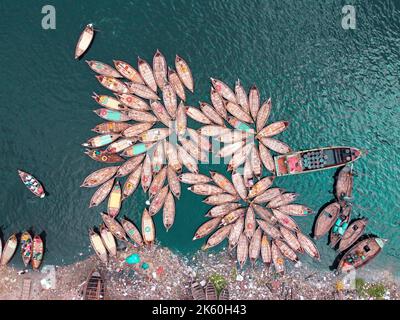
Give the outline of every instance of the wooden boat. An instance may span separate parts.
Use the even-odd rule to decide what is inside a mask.
[[[246,236],[242,233],[239,238],[237,246],[237,260],[239,264],[240,268],[243,268],[247,260],[248,256],[248,241]]]
[[[126,130],[124,130],[122,134],[126,137],[128,138],[132,138],[136,137],[142,133],[150,129],[154,126],[154,123],[144,122],[146,123],[137,123],[128,127]]]
[[[133,194],[136,190],[140,182],[142,168],[142,164],[140,164],[129,176],[125,182],[122,191],[122,200],[124,200]]]
[[[301,245],[299,241],[295,235],[288,229],[282,226],[279,227],[280,232],[283,237],[283,241],[284,239],[288,245],[294,250],[300,253],[304,253],[304,250]],[[284,252],[281,249],[282,253]]]
[[[150,110],[150,105],[141,98],[131,94],[122,94],[120,95],[116,94],[116,95],[121,103],[130,108],[135,110],[142,111],[146,111]]]
[[[220,194],[224,193],[224,190],[217,186],[209,184],[196,184],[189,187],[188,186],[188,190],[194,193],[199,195],[208,196],[213,195]]]
[[[105,122],[107,123],[102,123],[93,128],[92,131],[96,132],[100,134],[115,133],[120,133],[130,127],[130,124],[122,122]]]
[[[180,198],[181,192],[181,185],[177,174],[175,170],[170,166],[168,166],[167,173],[167,179],[169,187],[173,195],[178,199]]]
[[[121,223],[125,231],[128,236],[133,242],[139,246],[143,246],[143,240],[141,235],[137,227],[131,222],[125,219],[121,219]]]
[[[243,131],[250,134],[254,134],[255,132],[253,128],[248,124],[245,123],[241,121],[235,117],[231,116],[227,116],[227,117],[226,121],[234,128],[237,130]],[[224,124],[223,121],[219,120],[219,124],[222,125]]]
[[[215,287],[211,281],[209,281],[206,286],[205,288],[205,292],[206,300],[217,300],[217,292]]]
[[[91,244],[95,252],[101,261],[106,264],[108,263],[108,259],[106,247],[105,247],[99,234],[95,233],[93,229],[89,229],[89,236]]]
[[[353,189],[353,182],[354,178],[352,170],[350,166],[344,166],[339,172],[337,176],[335,187],[335,194],[337,199],[340,200],[348,199],[352,197]]]
[[[128,87],[121,81],[113,77],[109,77],[101,75],[96,75],[96,77],[100,84],[104,86],[105,88],[117,93],[121,94],[129,92]]]
[[[140,98],[152,100],[160,100],[160,99],[157,94],[150,89],[150,88],[145,85],[143,85],[138,83],[130,82],[132,83],[127,83],[127,86],[130,92],[135,95],[139,96]]]
[[[17,238],[15,234],[14,234],[9,237],[4,246],[1,258],[0,265],[4,266],[5,265],[10,261],[14,254],[17,248],[18,242]]]
[[[117,70],[107,64],[104,63],[99,61],[91,60],[86,60],[86,62],[93,71],[101,75],[108,77],[120,78],[122,77]]]
[[[93,24],[88,24],[83,31],[80,36],[75,49],[75,59],[79,59],[86,51],[89,47],[93,39],[94,35],[94,31]]]
[[[104,95],[98,95],[94,92],[92,98],[100,105],[105,108],[117,111],[128,111],[129,107],[123,104],[122,102],[115,98],[110,96]]]
[[[158,194],[163,187],[167,176],[167,168],[165,165],[159,172],[154,175],[152,182],[149,189],[149,193],[150,199],[151,199]]]
[[[253,199],[253,203],[260,204],[267,203],[274,199],[275,198],[281,195],[285,190],[281,188],[270,188],[263,193]]]
[[[84,153],[94,160],[103,163],[116,163],[125,161],[125,159],[120,156],[119,155],[114,153],[110,153],[104,150],[91,150],[87,149]]]
[[[172,119],[176,119],[177,105],[177,97],[175,92],[173,88],[170,84],[166,83],[163,88],[162,91],[163,100],[165,107]]]
[[[34,195],[38,197],[43,198],[45,197],[45,192],[43,187],[41,183],[34,177],[30,174],[21,170],[17,170],[20,178],[24,184]]]
[[[23,262],[25,266],[26,267],[27,267],[32,257],[32,253],[33,247],[32,237],[29,232],[25,231],[22,235],[21,238],[20,243],[21,241],[21,253]]]
[[[116,238],[120,240],[127,241],[126,235],[124,230],[122,226],[119,224],[117,220],[111,217],[107,214],[103,213],[101,213],[101,216],[104,222],[108,229]]]
[[[261,160],[264,166],[269,172],[274,173],[275,173],[275,165],[274,160],[268,148],[262,144],[259,144],[258,148],[259,150]]]
[[[140,154],[140,155],[133,157],[126,161],[124,164],[120,166],[116,174],[116,177],[122,177],[126,176],[135,170],[143,161],[145,157],[145,154]]]
[[[164,186],[155,196],[152,200],[149,207],[149,212],[150,216],[152,216],[156,214],[160,211],[164,204],[169,190],[168,186]]]
[[[300,151],[274,157],[276,172],[277,176],[281,176],[305,173],[340,167],[353,162],[360,158],[362,154],[360,150],[352,147],[326,147],[324,148],[313,149],[302,151]]]
[[[314,258],[318,260],[320,260],[320,254],[316,246],[312,241],[311,239],[310,239],[299,231],[297,231],[296,234],[298,240],[301,246],[307,254]]]
[[[272,241],[271,250],[272,261],[274,265],[277,274],[284,275],[285,271],[285,260],[283,256],[275,242],[276,241]]]
[[[339,263],[338,267],[338,271],[344,273],[364,266],[375,258],[381,251],[387,241],[386,239],[378,238],[372,237],[374,238],[368,238],[354,245],[342,258]]]
[[[142,232],[143,240],[146,245],[150,245],[154,242],[155,238],[155,227],[153,221],[153,220],[147,209],[144,209],[142,216]]]
[[[140,141],[145,143],[154,142],[158,142],[158,141],[166,139],[170,134],[170,129],[168,128],[156,128],[145,131],[138,136]]]
[[[117,254],[117,250],[116,243],[115,239],[113,235],[107,228],[103,223],[100,227],[100,235],[104,245],[111,256],[116,256]]]
[[[234,203],[226,203],[219,205],[215,206],[208,211],[205,216],[214,218],[215,217],[224,216],[233,211],[241,207],[241,204],[236,202],[232,202]]]
[[[194,300],[206,300],[205,292],[201,285],[196,281],[192,281],[191,286],[191,293]]]
[[[247,94],[241,83],[239,79],[238,79],[235,84],[235,94],[237,103],[242,107],[244,111],[250,114],[250,110],[248,98]]]
[[[44,250],[43,241],[39,235],[35,235],[33,239],[32,252],[32,258],[31,262],[32,264],[32,268],[35,270],[39,269],[43,259]]]
[[[210,125],[212,122],[203,112],[198,109],[194,107],[186,107],[185,111],[187,116],[198,122],[202,123],[203,124]],[[219,134],[218,131],[215,135]]]
[[[251,205],[247,209],[245,216],[244,234],[245,234],[248,239],[249,240],[253,238],[253,235],[256,230],[256,220],[255,213]]]
[[[206,175],[193,173],[184,173],[179,176],[179,180],[184,183],[187,184],[206,184],[212,181],[212,179]]]
[[[100,273],[100,272],[95,269],[90,274],[88,278],[84,287],[84,291],[83,296],[84,296],[84,300],[105,300],[105,284],[104,279]]]
[[[84,181],[81,185],[81,187],[95,187],[99,186],[109,180],[115,175],[119,168],[119,166],[112,166],[114,167],[109,167],[103,168],[92,173],[88,176],[86,177]]]
[[[229,235],[231,231],[232,227],[232,225],[227,225],[222,227],[213,233],[208,239],[205,245],[203,245],[201,249],[204,250],[206,250],[215,246],[216,246],[226,239]]]
[[[214,122],[216,124],[221,126],[225,126],[224,118],[209,104],[204,102],[199,102],[200,104],[200,109],[204,115],[210,119],[210,121]]]
[[[274,178],[273,176],[268,176],[270,177],[266,177],[260,180],[252,187],[251,188],[248,194],[248,198],[250,199],[255,197],[263,193],[273,184]]]
[[[253,146],[251,143],[246,145],[245,146],[237,151],[232,157],[228,164],[228,166],[227,170],[230,171],[236,170],[239,167],[246,161],[250,153]]]
[[[288,204],[290,205],[281,206],[277,208],[280,211],[285,214],[293,216],[304,216],[312,214],[313,212],[311,209],[303,205],[295,204]]]
[[[251,207],[253,207],[257,215],[262,219],[269,224],[271,224],[275,225],[278,221],[278,219],[273,215],[269,209],[257,204],[253,203],[252,202]]]
[[[175,131],[178,136],[182,136],[186,133],[187,129],[187,124],[186,107],[185,107],[183,102],[181,101],[179,104],[176,115],[176,118]],[[196,134],[198,134],[197,133],[194,129],[192,132]]]
[[[183,164],[181,162],[178,156],[178,152],[176,147],[172,144],[166,140],[163,141],[165,151],[165,155],[169,166],[174,169],[176,173],[181,173]]]
[[[234,93],[231,89],[230,87],[220,80],[212,78],[210,78],[213,86],[216,91],[225,99],[231,102],[236,104],[237,103],[235,94]]]
[[[261,257],[263,262],[266,266],[268,269],[272,262],[272,260],[271,245],[266,234],[263,234],[261,241],[261,249],[260,247]]]
[[[256,128],[257,132],[259,132],[263,129],[269,118],[271,112],[272,106],[271,98],[270,98],[265,102],[263,103],[257,115],[256,122]]]
[[[259,131],[256,137],[259,138],[266,138],[274,136],[284,131],[288,128],[289,124],[289,122],[287,121],[280,121],[271,124],[263,128],[263,129]]]
[[[123,61],[119,60],[113,60],[113,62],[115,66],[119,73],[127,79],[135,83],[144,84],[144,82],[139,72],[129,64]]]
[[[253,121],[250,115],[247,113],[235,103],[228,101],[225,106],[227,111],[233,116],[239,120],[243,122],[250,123],[254,122]],[[245,131],[247,130],[242,130]]]
[[[128,113],[130,120],[135,120],[133,121],[141,122],[156,123],[158,120],[158,118],[149,112],[133,110],[130,110]]]
[[[172,86],[176,93],[182,101],[186,101],[186,96],[184,87],[178,75],[174,69],[168,68],[168,80],[171,85]]]
[[[363,219],[356,220],[352,223],[349,226],[343,235],[341,241],[340,240],[338,251],[341,252],[345,251],[348,248],[358,240],[362,235],[368,222],[368,218],[361,218]]]
[[[219,295],[219,300],[222,301],[230,300],[229,291],[227,287],[226,287],[222,289]]]
[[[145,60],[138,57],[138,68],[139,72],[147,86],[154,92],[157,92],[157,84],[154,77],[153,71],[150,65]]]
[[[203,150],[191,140],[186,139],[180,136],[177,138],[181,145],[181,147],[197,161],[201,163],[208,163],[208,152],[207,152]]]
[[[153,68],[154,78],[158,86],[162,91],[164,87],[164,85],[168,82],[167,75],[168,72],[167,67],[167,63],[165,58],[163,54],[157,49],[157,50],[153,58]]]
[[[174,197],[171,191],[169,191],[164,202],[163,215],[163,223],[167,231],[167,233],[174,223],[175,219],[175,204]]]
[[[271,150],[281,154],[286,154],[291,152],[291,148],[286,144],[281,141],[278,140],[273,138],[258,138],[261,143],[265,146]]]
[[[280,240],[276,239],[275,238],[274,242],[278,248],[282,255],[291,261],[297,263],[299,260],[297,255],[293,249],[284,242]]]
[[[255,120],[257,119],[257,115],[260,107],[260,94],[258,89],[256,85],[254,85],[250,88],[249,97],[249,105],[250,113],[253,119]]]
[[[99,148],[107,145],[113,142],[119,138],[120,138],[121,135],[119,134],[106,134],[98,136],[89,139],[87,142],[82,144],[82,146],[90,148]]]
[[[147,192],[151,184],[152,180],[152,174],[151,159],[149,155],[150,154],[146,154],[145,158],[143,162],[141,177],[141,185],[144,192]]]
[[[297,225],[296,221],[289,216],[282,213],[278,210],[274,209],[272,209],[273,214],[280,224],[290,230],[295,232],[300,230],[299,226]]]
[[[243,231],[244,223],[244,217],[240,217],[240,218],[236,220],[237,221],[233,224],[228,238],[229,248],[228,248],[230,252],[236,246]]]
[[[250,165],[254,175],[255,175],[257,179],[260,179],[262,174],[262,164],[260,156],[258,149],[254,144],[250,155]]]
[[[179,77],[182,82],[187,89],[193,93],[194,91],[194,83],[191,71],[187,63],[184,59],[177,55],[176,54],[175,63],[175,67],[177,71]]]
[[[108,214],[113,218],[115,218],[119,213],[121,206],[122,197],[122,193],[120,185],[118,181],[117,181],[113,187],[113,188],[110,194],[108,202]]]
[[[259,257],[260,255],[261,246],[262,236],[263,233],[261,228],[259,226],[255,232],[254,232],[253,236],[250,240],[249,249],[249,258],[252,264],[254,265],[254,264]]]
[[[273,239],[276,239],[283,240],[283,237],[279,229],[275,227],[271,224],[266,222],[265,220],[258,219],[256,220],[258,224],[265,233]]]
[[[209,196],[203,200],[203,202],[209,205],[220,205],[234,201],[238,201],[240,197],[229,194],[223,193],[224,194],[212,195],[214,196]]]
[[[240,208],[231,212],[223,217],[220,224],[222,226],[230,224],[234,222],[238,219],[245,214],[246,210],[245,208]]]
[[[346,230],[349,225],[349,224],[351,217],[352,207],[350,204],[346,203],[345,207],[343,209],[343,206],[340,214],[331,230],[330,235],[330,239],[329,243],[331,248],[333,248],[338,244]]]
[[[137,138],[124,138],[126,139],[121,139],[117,141],[112,143],[106,148],[106,152],[110,153],[111,154],[115,154],[119,153],[132,146]]]
[[[328,233],[335,223],[340,213],[341,209],[339,202],[335,202],[330,204],[322,210],[315,223],[314,230],[314,239],[318,239]]]
[[[117,111],[106,109],[108,108],[103,108],[95,110],[92,112],[96,113],[99,117],[108,121],[119,122],[125,122],[131,120],[131,119],[128,115],[128,113],[124,112]]]
[[[196,240],[204,237],[211,233],[215,228],[217,228],[221,221],[222,217],[217,217],[207,221],[204,223],[197,229],[193,238],[193,240]]]
[[[173,122],[173,121],[170,115],[167,110],[161,102],[157,101],[151,101],[151,108],[154,114],[158,120],[162,122],[167,128],[170,128],[172,126]]]
[[[114,185],[115,179],[110,179],[110,180],[106,182],[101,186],[96,191],[91,198],[89,208],[91,208],[97,206],[103,202],[107,197],[111,191]]]

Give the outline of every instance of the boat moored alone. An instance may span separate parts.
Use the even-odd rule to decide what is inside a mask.
[[[284,176],[305,173],[340,167],[353,162],[360,158],[362,154],[359,149],[351,147],[327,147],[325,148],[321,148],[295,152],[277,156],[274,157],[275,167],[277,176]]]
[[[4,266],[5,265],[10,261],[14,254],[16,250],[18,244],[18,240],[16,236],[16,234],[14,234],[10,236],[4,246],[4,247],[1,258],[0,265]]]
[[[75,51],[75,59],[79,59],[86,51],[89,47],[93,39],[94,35],[94,31],[93,24],[88,24],[85,28],[83,32],[81,34],[76,46]]]
[[[348,272],[352,270],[357,269],[365,265],[377,256],[381,251],[387,241],[388,240],[380,238],[372,237],[361,241],[353,246],[342,258],[339,263],[338,267],[338,271],[343,273]]]
[[[22,181],[25,185],[32,193],[38,197],[43,198],[45,197],[45,192],[43,187],[39,181],[34,177],[28,173],[24,172],[25,171],[18,170],[18,173]]]
[[[35,270],[39,269],[39,268],[41,264],[42,263],[44,250],[43,241],[39,235],[35,235],[33,239],[32,256],[32,268]]]

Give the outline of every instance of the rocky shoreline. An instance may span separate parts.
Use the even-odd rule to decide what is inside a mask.
[[[345,279],[330,272],[312,270],[303,265],[291,269],[286,275],[279,277],[273,272],[272,268],[268,271],[264,265],[247,266],[244,270],[238,270],[234,259],[225,253],[211,253],[199,252],[190,259],[178,255],[165,248],[158,246],[138,249],[130,247],[118,252],[118,256],[110,261],[106,267],[95,256],[68,266],[56,267],[55,276],[57,282],[52,284],[53,289],[43,289],[41,281],[47,274],[31,271],[19,275],[20,270],[10,267],[4,267],[0,272],[0,300],[12,300],[21,299],[23,279],[31,279],[30,300],[81,300],[83,288],[88,275],[93,268],[98,268],[105,277],[106,285],[106,299],[119,300],[191,300],[190,282],[195,278],[203,285],[210,280],[218,287],[228,286],[231,300],[341,300],[376,299],[396,300],[400,299],[399,284],[389,272],[381,272],[377,275],[369,276],[366,270],[358,273],[352,287],[347,285]],[[143,262],[147,262],[151,267],[147,270],[143,270],[129,266],[125,262],[125,258],[135,252],[139,253]],[[372,283],[364,279],[374,279]]]

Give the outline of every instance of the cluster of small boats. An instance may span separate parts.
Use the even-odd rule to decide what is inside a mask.
[[[362,241],[358,241],[363,238],[364,232],[368,222],[368,218],[363,218],[351,220],[352,208],[351,200],[353,193],[354,174],[351,166],[345,166],[338,171],[335,186],[335,200],[329,203],[322,209],[315,222],[314,229],[314,239],[318,239],[329,233],[329,243],[332,248],[336,248],[338,253],[343,255],[338,265],[338,270],[344,272],[362,267],[379,254],[387,240],[376,237],[368,237]]]
[[[117,254],[117,247],[116,240],[129,242],[129,238],[132,241],[134,246],[139,247],[146,245],[152,245],[155,240],[155,228],[152,217],[146,208],[143,212],[142,216],[141,233],[134,223],[127,219],[120,219],[119,221],[112,215],[105,213],[101,213],[103,224],[99,227],[99,231],[98,233],[92,229],[89,229],[89,236],[91,244],[95,252],[101,261],[106,264],[108,263],[109,257],[115,257]]]
[[[20,240],[21,248],[21,254],[23,262],[26,267],[31,263],[33,269],[35,270],[39,269],[40,266],[43,259],[44,250],[43,241],[39,235],[36,235],[32,238],[31,234],[26,230],[21,236]],[[17,234],[12,234],[8,239],[3,248],[2,243],[0,239],[0,265],[2,266],[7,265],[14,255],[17,249],[18,245],[18,239]]]
[[[303,205],[293,203],[299,195],[277,188],[271,188],[275,177],[269,176],[261,179],[251,187],[246,187],[243,175],[237,171],[232,174],[231,179],[217,172],[211,172],[211,178],[205,175],[188,173],[182,175],[182,181],[193,185],[188,189],[195,193],[206,197],[204,202],[213,206],[205,216],[211,218],[201,225],[195,233],[193,240],[210,236],[201,249],[205,250],[218,245],[228,238],[229,252],[236,248],[237,261],[242,268],[248,259],[254,264],[259,257],[268,267],[273,263],[277,273],[281,274],[285,273],[285,259],[297,263],[299,253],[306,253],[319,261],[320,255],[316,246],[307,236],[302,233],[298,225],[292,216],[306,216],[312,213],[311,209]]]
[[[152,216],[156,214],[163,208],[163,221],[167,232],[172,226],[175,219],[175,199],[180,197],[181,190],[178,176],[184,167],[193,172],[198,172],[198,160],[207,161],[211,144],[200,133],[187,127],[187,108],[184,104],[186,97],[185,88],[193,93],[194,83],[190,68],[184,59],[176,55],[175,70],[168,66],[165,57],[158,49],[153,58],[152,67],[145,59],[138,58],[137,70],[125,61],[114,60],[114,67],[98,61],[87,61],[90,68],[97,73],[97,78],[102,85],[113,92],[115,96],[93,94],[93,98],[102,108],[94,111],[97,115],[107,121],[96,126],[93,130],[99,134],[82,145],[88,148],[84,153],[94,160],[111,166],[95,171],[84,180],[81,187],[99,187],[90,200],[90,207],[98,206],[108,197],[107,213],[114,218],[118,216],[123,201],[133,194],[141,183],[142,190],[149,193],[150,202],[148,213]],[[127,178],[122,185],[119,180],[123,178]],[[154,128],[157,124],[164,127]],[[129,82],[122,82],[124,77]],[[156,94],[159,90],[161,98]]]

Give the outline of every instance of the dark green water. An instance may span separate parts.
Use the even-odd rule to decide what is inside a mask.
[[[344,30],[341,26],[341,9],[345,1],[239,1],[136,1],[41,1],[1,1],[0,42],[2,76],[0,80],[1,96],[0,148],[2,156],[0,176],[1,230],[5,239],[11,233],[31,227],[37,232],[46,232],[46,264],[67,264],[83,258],[90,253],[87,229],[100,223],[99,209],[88,209],[89,200],[94,190],[80,189],[79,185],[88,174],[102,166],[84,155],[80,144],[93,134],[90,129],[102,121],[91,111],[97,107],[90,97],[92,92],[104,92],[83,60],[77,63],[73,58],[76,41],[84,25],[92,21],[99,30],[92,47],[84,58],[110,62],[117,58],[135,64],[138,55],[150,61],[158,47],[172,65],[176,52],[188,61],[193,71],[196,87],[195,95],[189,97],[188,104],[196,104],[198,100],[209,101],[210,76],[219,78],[232,85],[238,77],[246,87],[256,82],[264,98],[273,97],[273,111],[271,120],[289,120],[292,126],[280,137],[295,149],[332,145],[351,145],[368,150],[369,154],[354,165],[359,174],[355,181],[354,216],[366,216],[371,219],[367,231],[389,239],[387,246],[371,266],[400,270],[400,206],[399,167],[400,109],[399,56],[400,6],[398,1],[347,1],[356,5],[357,30]],[[168,234],[163,229],[160,213],[156,218],[157,237],[162,244],[185,254],[197,251],[203,242],[192,242],[191,238],[209,207],[201,202],[201,198],[185,190],[177,206],[176,222]],[[278,179],[275,184],[301,194],[299,201],[316,210],[332,198],[333,171]],[[45,183],[49,196],[43,200],[34,198],[17,177],[16,168],[22,168],[32,173]],[[121,213],[137,221],[144,207],[145,195],[140,191],[125,204]],[[41,7],[46,4],[55,5],[57,15],[57,30],[42,30],[41,25]],[[302,259],[325,271],[336,256],[323,239],[317,242],[323,256],[321,264]],[[314,217],[297,219],[306,234],[311,232]],[[224,171],[225,166],[201,166],[202,173],[210,169]],[[16,254],[12,262],[20,267],[20,257]]]

